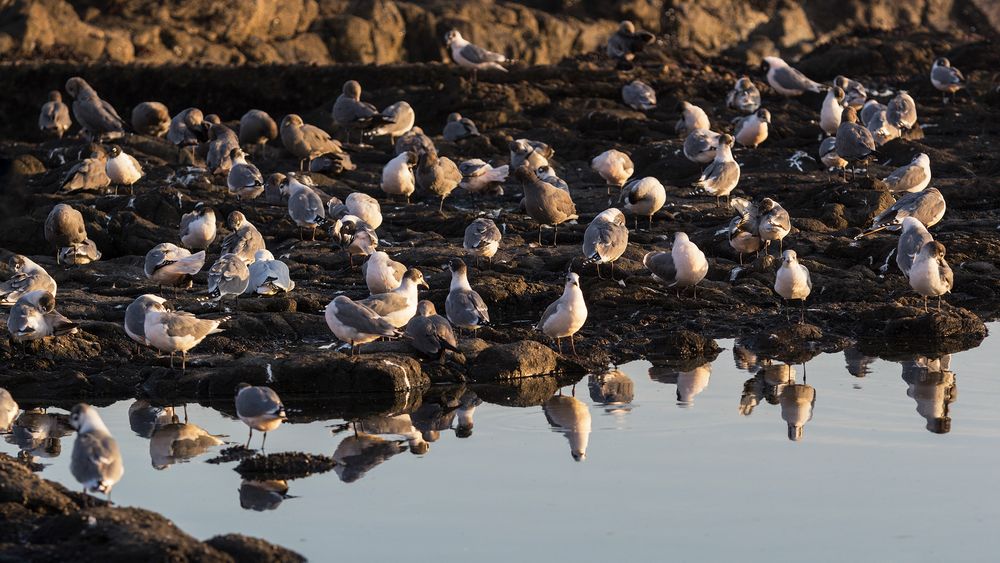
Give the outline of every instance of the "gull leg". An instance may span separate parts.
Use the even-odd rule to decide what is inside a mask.
[[[941,305],[943,298],[943,296],[939,296],[937,311],[941,311]]]
[[[539,224],[538,239],[538,243],[540,247],[542,243],[541,238],[541,236],[542,226],[540,225]]]
[[[263,435],[261,448],[261,452],[263,453],[265,448],[266,438],[268,433],[264,431]]]
[[[440,213],[438,214],[443,214],[443,203],[445,198],[443,195],[440,200],[438,212]]]
[[[575,349],[575,344],[574,335],[572,334],[570,335],[572,354],[577,357],[577,353]],[[574,386],[574,396],[575,394],[575,384]]]
[[[249,449],[249,445],[252,438],[252,433],[253,429],[251,428],[250,428],[247,442],[245,446],[246,449]]]
[[[596,268],[598,277],[603,279],[600,272],[600,264],[598,261],[596,264]]]
[[[553,225],[554,232],[554,236],[553,247],[557,246],[557,245],[558,225]]]
[[[182,371],[186,371],[186,351],[182,351]]]
[[[559,354],[562,355],[561,346],[561,341],[560,337],[556,337],[556,340],[558,351]]]
[[[804,323],[805,300],[806,299],[801,299],[803,300],[800,300],[801,305],[800,316],[800,324]]]
[[[173,369],[174,365],[174,352],[171,352],[170,355],[170,368]]]
[[[650,214],[649,217],[648,226],[648,230],[652,231],[651,230],[652,226],[652,222],[653,214]]]
[[[783,308],[785,313],[786,313],[786,321],[790,321],[787,304],[787,299],[783,299],[782,308]]]
[[[928,312],[928,299],[925,295],[924,297],[924,309],[925,313]]]

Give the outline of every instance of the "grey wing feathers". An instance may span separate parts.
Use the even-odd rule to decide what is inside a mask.
[[[379,315],[386,315],[404,308],[407,304],[407,300],[404,296],[394,293],[384,293],[368,297],[358,302],[358,303],[367,307]]]
[[[475,64],[493,62],[499,63],[506,61],[506,56],[489,51],[470,43],[461,49],[460,53],[462,57]]]
[[[944,259],[939,257],[938,259],[939,273],[942,280],[950,290],[954,285],[954,275],[952,269]]]
[[[887,177],[885,181],[893,191],[905,191],[922,183],[926,178],[926,173],[923,167],[915,165],[911,165],[896,170]]]
[[[965,80],[958,70],[952,67],[938,66],[933,71],[933,78],[937,81],[944,84],[960,84]]]
[[[667,283],[675,283],[677,272],[671,252],[657,252],[647,256],[644,260],[644,265],[657,277]]]
[[[233,167],[230,174],[231,182],[234,186],[241,187],[245,187],[264,186],[264,181],[262,175],[257,167],[250,163],[246,164],[240,164]]]
[[[789,67],[774,68],[774,78],[777,83],[784,88],[791,90],[811,90],[815,88],[815,83],[806,77],[796,69]]]
[[[915,258],[924,244],[933,240],[932,236],[924,229],[914,229],[910,230],[904,230],[900,237],[897,247],[897,264],[901,271],[907,276]]]
[[[556,313],[558,309],[560,301],[556,300],[547,307],[543,313],[539,321],[535,327],[536,330],[541,330],[543,327],[547,319]]]
[[[77,480],[83,483],[92,483],[101,489],[106,481],[117,481],[123,472],[123,468],[119,448],[114,439],[109,435],[92,432],[78,435],[71,456],[71,472]]]
[[[236,398],[236,405],[237,411],[240,415],[248,417],[255,417],[270,414],[279,415],[284,408],[279,397],[272,389],[265,387],[250,387],[240,392]]]
[[[215,320],[199,319],[189,313],[176,313],[162,316],[163,321],[166,326],[166,332],[168,336],[175,337],[191,336],[200,339],[216,331],[218,324]]]
[[[370,334],[376,334],[388,336],[394,336],[397,332],[395,328],[371,309],[359,303],[353,302],[338,305],[336,314],[338,319],[345,324],[363,333]]]

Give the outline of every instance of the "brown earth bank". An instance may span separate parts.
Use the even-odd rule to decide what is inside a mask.
[[[230,397],[237,382],[268,383],[282,393],[372,393],[417,389],[435,383],[518,378],[554,370],[583,373],[637,357],[666,354],[686,358],[703,354],[676,337],[683,330],[701,339],[779,334],[789,324],[772,287],[776,263],[764,257],[742,268],[721,231],[732,215],[709,198],[688,195],[702,167],[685,160],[673,130],[675,102],[688,99],[703,106],[720,127],[734,115],[721,102],[738,74],[758,72],[730,58],[702,58],[686,50],[655,49],[631,71],[616,70],[603,58],[586,55],[470,81],[466,72],[437,63],[387,66],[147,67],[109,65],[25,64],[6,66],[4,75],[21,86],[0,101],[3,122],[0,248],[32,256],[57,278],[59,310],[80,324],[82,333],[18,347],[0,343],[0,384],[25,399],[126,398],[143,392],[159,397]],[[785,241],[811,270],[814,287],[805,318],[819,329],[796,345],[840,349],[852,341],[876,351],[951,352],[978,344],[998,310],[1000,239],[996,193],[1000,162],[996,149],[998,96],[992,91],[994,46],[988,39],[964,45],[948,35],[895,33],[834,41],[804,57],[798,66],[819,81],[844,73],[878,87],[907,88],[917,100],[922,128],[883,147],[870,175],[845,183],[816,165],[818,96],[778,99],[759,81],[774,121],[770,138],[759,149],[736,152],[744,169],[737,195],[775,198],[791,212],[793,232]],[[134,197],[58,192],[62,177],[85,145],[79,138],[38,142],[32,125],[45,93],[79,73],[125,114],[142,100],[163,100],[174,112],[194,104],[231,122],[254,106],[278,116],[294,111],[332,131],[328,110],[343,81],[353,77],[365,86],[365,98],[380,107],[405,98],[445,156],[506,162],[508,140],[527,136],[553,145],[557,170],[570,183],[581,217],[577,225],[562,225],[556,248],[549,229],[538,246],[536,225],[518,210],[522,190],[511,179],[502,198],[476,198],[457,190],[439,216],[434,198],[419,194],[412,206],[389,202],[378,189],[381,167],[392,155],[384,139],[366,151],[349,145],[358,168],[335,177],[311,174],[325,197],[363,191],[381,199],[386,220],[380,230],[383,246],[396,260],[422,269],[432,288],[423,294],[442,310],[448,286],[447,259],[460,254],[463,229],[480,214],[496,215],[506,234],[496,261],[472,268],[471,281],[489,305],[494,321],[443,364],[418,361],[405,343],[375,343],[357,358],[321,346],[333,340],[321,311],[338,290],[355,299],[367,294],[361,276],[321,233],[318,241],[301,242],[283,204],[240,204],[226,195],[224,176],[182,181],[181,168],[200,164],[161,139],[130,134],[122,143],[146,168]],[[298,287],[287,296],[226,302],[235,317],[197,348],[186,372],[175,370],[123,334],[123,308],[140,294],[159,291],[142,276],[142,257],[155,243],[176,241],[179,218],[199,201],[213,206],[220,218],[239,206],[262,231],[270,249],[288,263]],[[560,291],[568,263],[579,258],[585,224],[609,203],[600,179],[589,169],[589,158],[613,146],[631,153],[637,176],[656,175],[668,188],[668,203],[649,229],[631,230],[630,248],[615,267],[614,278],[597,276],[592,266],[581,271],[591,317],[577,339],[578,356],[559,356],[531,326]],[[854,235],[893,200],[878,179],[919,152],[930,154],[935,181],[948,203],[948,213],[931,231],[946,247],[957,280],[941,311],[926,312],[888,257],[898,237],[887,233],[853,241]],[[710,272],[697,291],[678,295],[653,281],[640,262],[645,251],[668,248],[675,231],[685,231],[709,256]],[[42,235],[43,220],[56,202],[69,202],[84,213],[89,234],[105,255],[100,262],[72,268],[59,267]],[[945,106],[926,78],[931,61],[944,54],[969,75],[970,88],[955,103]],[[637,77],[649,82],[660,94],[659,108],[646,114],[627,109],[620,101],[620,86]],[[474,119],[485,135],[451,144],[437,136],[452,110]],[[273,141],[256,162],[264,173],[297,169],[297,161]],[[199,313],[216,311],[196,300],[207,275],[200,273],[192,290],[172,299],[176,307]],[[218,246],[210,249],[208,265],[218,256]]]

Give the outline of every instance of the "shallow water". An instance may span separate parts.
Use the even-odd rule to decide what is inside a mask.
[[[128,400],[99,410],[122,448],[127,473],[112,495],[116,503],[152,509],[175,521],[184,530],[201,539],[229,531],[258,536],[298,551],[313,560],[384,561],[400,558],[445,561],[473,557],[478,561],[543,560],[605,561],[626,554],[632,559],[813,561],[872,560],[992,560],[1000,547],[1000,513],[994,468],[1000,465],[1000,384],[995,379],[996,335],[979,348],[957,354],[926,369],[875,359],[864,378],[850,375],[844,353],[824,354],[794,368],[797,386],[791,386],[786,368],[770,367],[759,377],[734,365],[733,341],[719,342],[727,349],[711,364],[681,373],[640,360],[619,368],[633,383],[633,399],[624,404],[601,404],[584,380],[544,407],[511,408],[484,403],[473,409],[474,429],[468,438],[457,438],[461,409],[424,456],[402,451],[371,467],[351,465],[338,471],[287,482],[289,499],[243,487],[233,464],[204,464],[222,445],[190,461],[154,469],[149,441],[131,430]],[[331,455],[354,431],[334,427],[341,419],[285,425],[268,435],[267,452],[301,451]],[[206,406],[187,406],[188,421],[240,444],[247,438],[244,424]],[[38,459],[47,465],[42,475],[79,490],[67,469],[73,436],[66,436],[59,456]],[[785,418],[804,422],[799,441],[792,441]],[[9,435],[0,450],[17,453]],[[553,431],[553,423],[572,426],[568,433]],[[573,450],[585,450],[585,461],[574,462]],[[378,432],[376,420],[363,430]]]

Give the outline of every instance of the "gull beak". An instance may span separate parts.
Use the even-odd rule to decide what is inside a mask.
[[[419,285],[422,286],[427,289],[430,289],[430,287],[428,283],[427,283],[425,279],[421,278]]]

